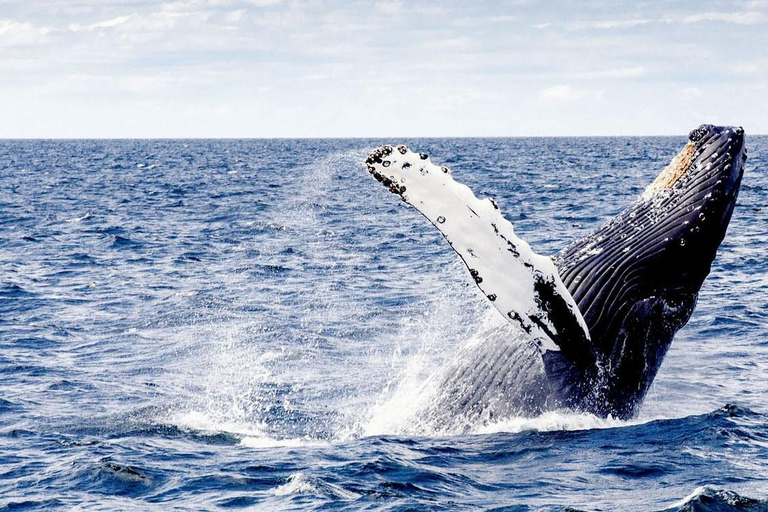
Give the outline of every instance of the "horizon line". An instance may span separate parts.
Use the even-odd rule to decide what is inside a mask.
[[[89,140],[100,141],[159,140],[360,140],[383,139],[515,139],[538,138],[629,138],[652,137],[687,137],[689,134],[627,134],[595,135],[478,135],[458,136],[454,135],[440,136],[428,135],[420,136],[416,135],[384,136],[298,136],[294,137],[280,136],[258,136],[254,137],[244,136],[183,136],[133,137],[129,136],[111,137],[0,137],[0,141],[84,141]],[[768,133],[748,134],[748,137],[766,137]]]

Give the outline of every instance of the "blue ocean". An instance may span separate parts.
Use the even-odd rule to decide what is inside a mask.
[[[425,431],[414,420],[421,386],[496,314],[434,226],[371,178],[362,163],[373,148],[385,143],[403,143],[453,170],[454,178],[496,201],[517,232],[540,254],[552,254],[612,218],[644,189],[685,143],[685,137],[335,140],[46,140],[0,141],[0,507],[9,510],[99,509],[134,510],[527,510],[767,511],[768,501],[768,137],[747,136],[749,156],[734,216],[690,322],[676,337],[637,418],[627,421],[560,411],[533,418],[506,418],[459,433]]]

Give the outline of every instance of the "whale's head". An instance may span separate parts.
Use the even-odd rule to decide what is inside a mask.
[[[652,230],[660,237],[655,242],[674,242],[680,246],[679,253],[688,256],[678,260],[686,262],[682,278],[700,282],[708,274],[710,265],[725,234],[737,197],[742,176],[746,154],[744,130],[740,127],[719,127],[704,124],[691,131],[688,138],[688,143],[647,189],[635,207],[635,217],[643,228],[658,227]]]
[[[578,241],[558,255],[557,262],[561,277],[577,303],[589,329],[594,349],[600,362],[599,404],[591,407],[605,414],[627,417],[632,415],[651,383],[675,334],[690,318],[700,290],[726,232],[736,202],[746,157],[744,130],[740,127],[722,127],[702,125],[690,132],[687,144],[637,200],[610,222],[588,238]]]

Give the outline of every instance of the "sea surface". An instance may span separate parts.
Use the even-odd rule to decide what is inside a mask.
[[[371,178],[362,163],[370,150],[384,143],[402,143],[453,169],[454,178],[497,202],[518,233],[539,253],[551,254],[606,222],[637,196],[685,143],[685,137],[337,140],[154,140],[0,141],[0,507],[10,510],[95,509],[138,510],[256,509],[261,510],[655,510],[768,510],[768,137],[748,137],[749,157],[734,217],[690,322],[677,336],[638,417],[629,422],[564,412],[477,425],[468,433],[433,433],[415,421],[421,386],[495,315],[452,250],[428,222]]]

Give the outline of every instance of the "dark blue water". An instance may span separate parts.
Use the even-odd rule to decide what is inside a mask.
[[[361,163],[370,149],[384,142],[404,142],[448,167],[479,194],[494,196],[517,231],[540,253],[552,253],[616,214],[648,184],[685,142],[682,138],[177,141],[0,141],[0,505],[10,509],[99,508],[429,509],[596,510],[768,510],[768,138],[748,138],[750,157],[732,223],[690,323],[677,337],[638,418],[629,422],[565,413],[479,425],[468,435],[437,435],[412,424],[421,381],[447,361],[493,314],[461,264],[433,227],[369,177]]]

